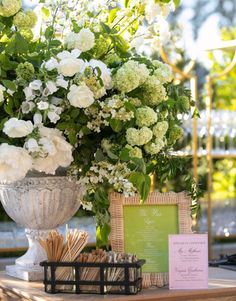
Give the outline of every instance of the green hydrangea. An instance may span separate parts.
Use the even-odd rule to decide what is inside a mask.
[[[153,135],[152,130],[147,127],[144,127],[139,130],[140,132],[139,139],[140,137],[140,144],[138,145],[142,145],[146,144],[152,139]]]
[[[29,41],[33,39],[34,37],[34,35],[31,29],[27,28],[21,28],[20,30],[20,34],[27,40]]]
[[[21,28],[30,28],[34,27],[37,21],[37,17],[35,13],[32,11],[28,11],[26,12],[19,12],[15,15],[13,19],[13,23],[16,27]]]
[[[178,139],[179,139],[183,136],[184,132],[182,128],[176,125],[171,128],[170,128],[169,132],[168,143],[172,145],[173,144],[175,144]]]
[[[142,103],[140,99],[136,98],[129,97],[129,101],[132,105],[136,107],[140,107]]]
[[[150,126],[157,122],[157,114],[152,108],[145,106],[146,107],[142,107],[138,109],[137,108],[136,117],[136,122],[137,126],[141,127],[145,126],[149,127]]]
[[[146,66],[147,65],[141,64],[135,61],[131,60],[127,62],[117,71],[117,72],[114,77],[114,87],[118,90],[125,93],[129,92],[135,89],[141,85],[145,82],[149,74],[149,71]]]
[[[0,16],[7,17],[9,17],[15,15],[21,8],[22,4],[21,0],[1,0],[0,3]]]
[[[120,57],[115,53],[110,53],[107,55],[106,56],[104,60],[104,64],[105,62],[107,66],[108,64],[108,67],[115,65],[121,64],[119,63],[122,61]]]
[[[126,139],[129,145],[130,144],[132,146],[140,146],[146,144],[152,139],[153,135],[152,131],[148,128],[146,127],[144,127],[140,129],[130,128],[126,131]]]
[[[154,72],[154,76],[163,84],[169,82],[173,79],[173,74],[170,66],[161,62],[157,60],[155,60],[154,59],[153,64],[157,69]]]
[[[16,71],[17,79],[27,81],[31,81],[34,75],[35,70],[33,65],[31,63],[27,62],[23,63],[21,63],[17,66]]]
[[[154,155],[158,154],[165,145],[165,142],[161,139],[158,138],[154,141],[156,142],[150,142],[144,146],[144,149],[147,154]]]
[[[166,133],[168,129],[168,122],[166,121],[160,121],[162,122],[158,122],[155,126],[154,124],[153,131],[154,136],[158,137],[159,138],[163,138]]]
[[[98,39],[96,41],[94,49],[94,56],[97,60],[98,59],[108,52],[109,48],[111,44],[111,42],[109,38],[107,37],[105,38],[104,36],[100,35]]]
[[[183,96],[179,98],[179,100],[181,103],[182,107],[184,111],[189,111],[190,107],[190,101],[189,97],[185,96]]]
[[[129,145],[125,145],[127,146],[125,147],[129,149],[129,156],[131,157],[140,158],[141,160],[142,156],[143,158],[142,151],[139,147],[133,147]]]
[[[155,76],[149,76],[144,85],[142,85],[141,89],[140,94],[147,105],[154,106],[155,106],[164,101],[167,99],[167,95],[166,91],[164,87]]]

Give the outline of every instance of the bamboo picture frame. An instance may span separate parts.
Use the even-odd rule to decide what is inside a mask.
[[[157,206],[157,208],[162,208],[171,206],[175,206],[177,209],[177,215],[178,225],[176,231],[180,234],[187,234],[192,233],[191,204],[192,203],[191,199],[186,192],[175,193],[171,192],[166,193],[152,192],[144,204],[140,204],[140,199],[138,196],[130,197],[125,197],[121,194],[117,193],[111,193],[109,197],[110,201],[111,229],[110,239],[112,250],[116,252],[127,252],[125,245],[126,245],[125,238],[125,219],[124,212],[127,206],[137,209],[143,206]],[[168,284],[168,270],[164,272],[150,272],[146,271],[142,273],[143,281],[143,287],[157,286],[161,287]],[[176,234],[174,233],[168,233],[168,216],[166,218],[166,223],[162,226],[167,228],[164,230],[169,234]],[[150,235],[155,239],[155,229],[150,228]],[[132,222],[135,222],[135,216],[132,215]],[[166,244],[168,244],[168,236],[167,238]],[[144,256],[140,259],[146,259]],[[144,238],[143,244],[145,244],[145,240]],[[133,237],[134,241],[137,238]],[[137,223],[140,223],[138,219]]]

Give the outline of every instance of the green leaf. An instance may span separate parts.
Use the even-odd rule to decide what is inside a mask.
[[[175,7],[177,8],[180,4],[181,0],[174,0]]]
[[[151,180],[149,176],[145,174],[138,172],[134,172],[130,175],[129,180],[137,189],[140,195],[141,199],[142,202],[146,200],[150,191],[151,184]]]
[[[129,48],[129,45],[123,37],[119,35],[115,35],[111,36],[111,38],[114,44],[115,49],[121,53],[122,54],[126,54]]]
[[[50,43],[50,46],[53,47],[57,47],[61,46],[61,42],[60,41],[55,39],[54,41],[53,39]]]
[[[118,156],[114,154],[111,150],[108,150],[106,151],[109,158],[113,160],[117,160],[120,158]]]
[[[129,149],[125,148],[123,148],[120,153],[120,157],[119,155],[120,160],[125,161],[126,162],[130,160],[129,151]]]
[[[50,18],[50,10],[48,8],[44,7],[43,6],[41,10],[42,12],[44,17],[48,18],[49,16]]]
[[[0,126],[0,130],[2,130],[6,121],[8,120],[8,117],[4,118],[2,121],[1,119]]]
[[[113,8],[110,12],[108,18],[108,22],[111,23],[113,22],[116,17],[117,13],[119,10],[119,8]]]
[[[48,39],[52,37],[54,33],[54,30],[52,26],[51,26],[47,27],[47,28],[45,32],[45,38]]]
[[[101,21],[101,25],[104,31],[109,34],[111,33],[111,31],[110,27],[106,24],[102,22]]]
[[[15,33],[17,34],[13,35],[10,41],[7,45],[5,49],[5,52],[10,54],[15,53],[27,53],[28,49],[28,43],[26,39],[19,33]]]
[[[108,247],[109,243],[109,240],[110,228],[109,224],[106,223],[106,224],[98,226],[97,225],[96,234],[96,239],[97,243],[96,244],[99,248],[104,246]]]
[[[9,99],[7,103],[4,104],[4,109],[7,114],[11,116],[12,116],[14,115],[13,110],[13,100],[11,99]]]
[[[129,5],[131,1],[132,0],[125,0],[124,3],[125,7],[127,8]]]
[[[143,159],[134,157],[132,157],[131,160],[135,165],[135,170],[137,170],[143,173],[146,173],[146,165]]]
[[[77,142],[77,132],[74,130],[70,130],[68,137],[70,144],[75,145]]]
[[[122,127],[122,121],[120,120],[115,119],[111,119],[110,121],[110,125],[113,131],[117,132],[117,133],[121,131]]]
[[[2,31],[5,27],[4,23],[0,22],[0,31]]]
[[[106,158],[101,150],[102,149],[98,149],[95,154],[95,158],[96,162],[100,162],[105,160]]]
[[[17,88],[16,87],[15,83],[13,81],[7,80],[2,80],[3,85],[8,89],[13,90],[11,91],[16,91]]]

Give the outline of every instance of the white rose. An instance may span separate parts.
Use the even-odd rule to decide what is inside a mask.
[[[101,78],[106,89],[110,89],[112,88],[112,84],[111,71],[102,61],[93,59],[89,61],[89,65],[94,69],[97,67],[101,70]]]
[[[33,120],[35,125],[40,124],[42,123],[42,119],[43,119],[41,114],[39,113],[35,113],[33,117]]]
[[[62,167],[68,167],[73,160],[72,151],[72,147],[65,139],[60,131],[56,129],[48,128],[44,127],[40,127],[39,130],[40,136],[42,137],[38,143],[41,143],[45,150],[47,150],[48,154],[46,157],[38,158],[34,159],[33,164],[33,168],[40,172],[44,172],[48,174],[55,174],[56,169],[61,166]]]
[[[33,100],[35,97],[34,91],[29,87],[25,87],[23,90],[24,93],[27,101]]]
[[[81,50],[83,52],[87,51],[93,48],[95,43],[95,37],[91,30],[87,28],[82,28],[78,34],[78,35],[76,43],[76,47],[74,48],[77,48]]]
[[[70,52],[68,51],[63,51],[57,54],[57,57],[61,60],[69,58],[78,58],[80,56],[81,52],[79,49],[75,49]]]
[[[55,83],[56,82],[50,81],[49,80],[46,84],[46,88],[47,88],[50,94],[51,94],[55,93],[58,89]]]
[[[42,81],[40,80],[35,80],[29,84],[29,88],[33,90],[40,90],[42,86]]]
[[[51,59],[44,63],[44,67],[49,71],[51,71],[57,68],[58,66],[58,62],[55,58],[51,58]]]
[[[25,149],[4,143],[0,145],[0,182],[6,183],[10,183],[23,179],[26,175],[26,174],[32,167],[32,159],[31,157]]]
[[[4,101],[4,97],[3,92],[0,88],[0,102],[3,102]]]
[[[94,100],[94,95],[92,91],[87,87],[85,83],[82,83],[82,84],[78,86],[76,85],[72,85],[68,94],[67,95],[69,101],[72,106],[80,108],[86,108],[93,104]]]
[[[12,138],[17,138],[24,137],[31,133],[33,130],[33,125],[31,121],[18,120],[17,118],[10,118],[4,125],[3,132],[8,136]]]
[[[21,108],[23,114],[27,114],[33,110],[35,106],[35,104],[31,101],[24,101],[23,103],[22,101]]]
[[[47,110],[49,108],[49,104],[47,102],[41,101],[37,103],[37,106],[39,110]]]
[[[0,85],[0,102],[3,102],[4,100],[4,94],[3,93],[6,89],[4,86]]]
[[[63,76],[58,76],[56,80],[56,85],[65,89],[69,88],[68,87],[69,82],[64,79]]]
[[[65,76],[71,77],[82,70],[83,70],[84,65],[84,61],[80,59],[72,58],[66,58],[62,60],[61,60],[58,67],[58,72]]]

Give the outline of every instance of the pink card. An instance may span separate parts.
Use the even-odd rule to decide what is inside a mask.
[[[207,234],[178,234],[176,235],[169,235],[169,289],[201,289],[208,288],[208,238]]]

